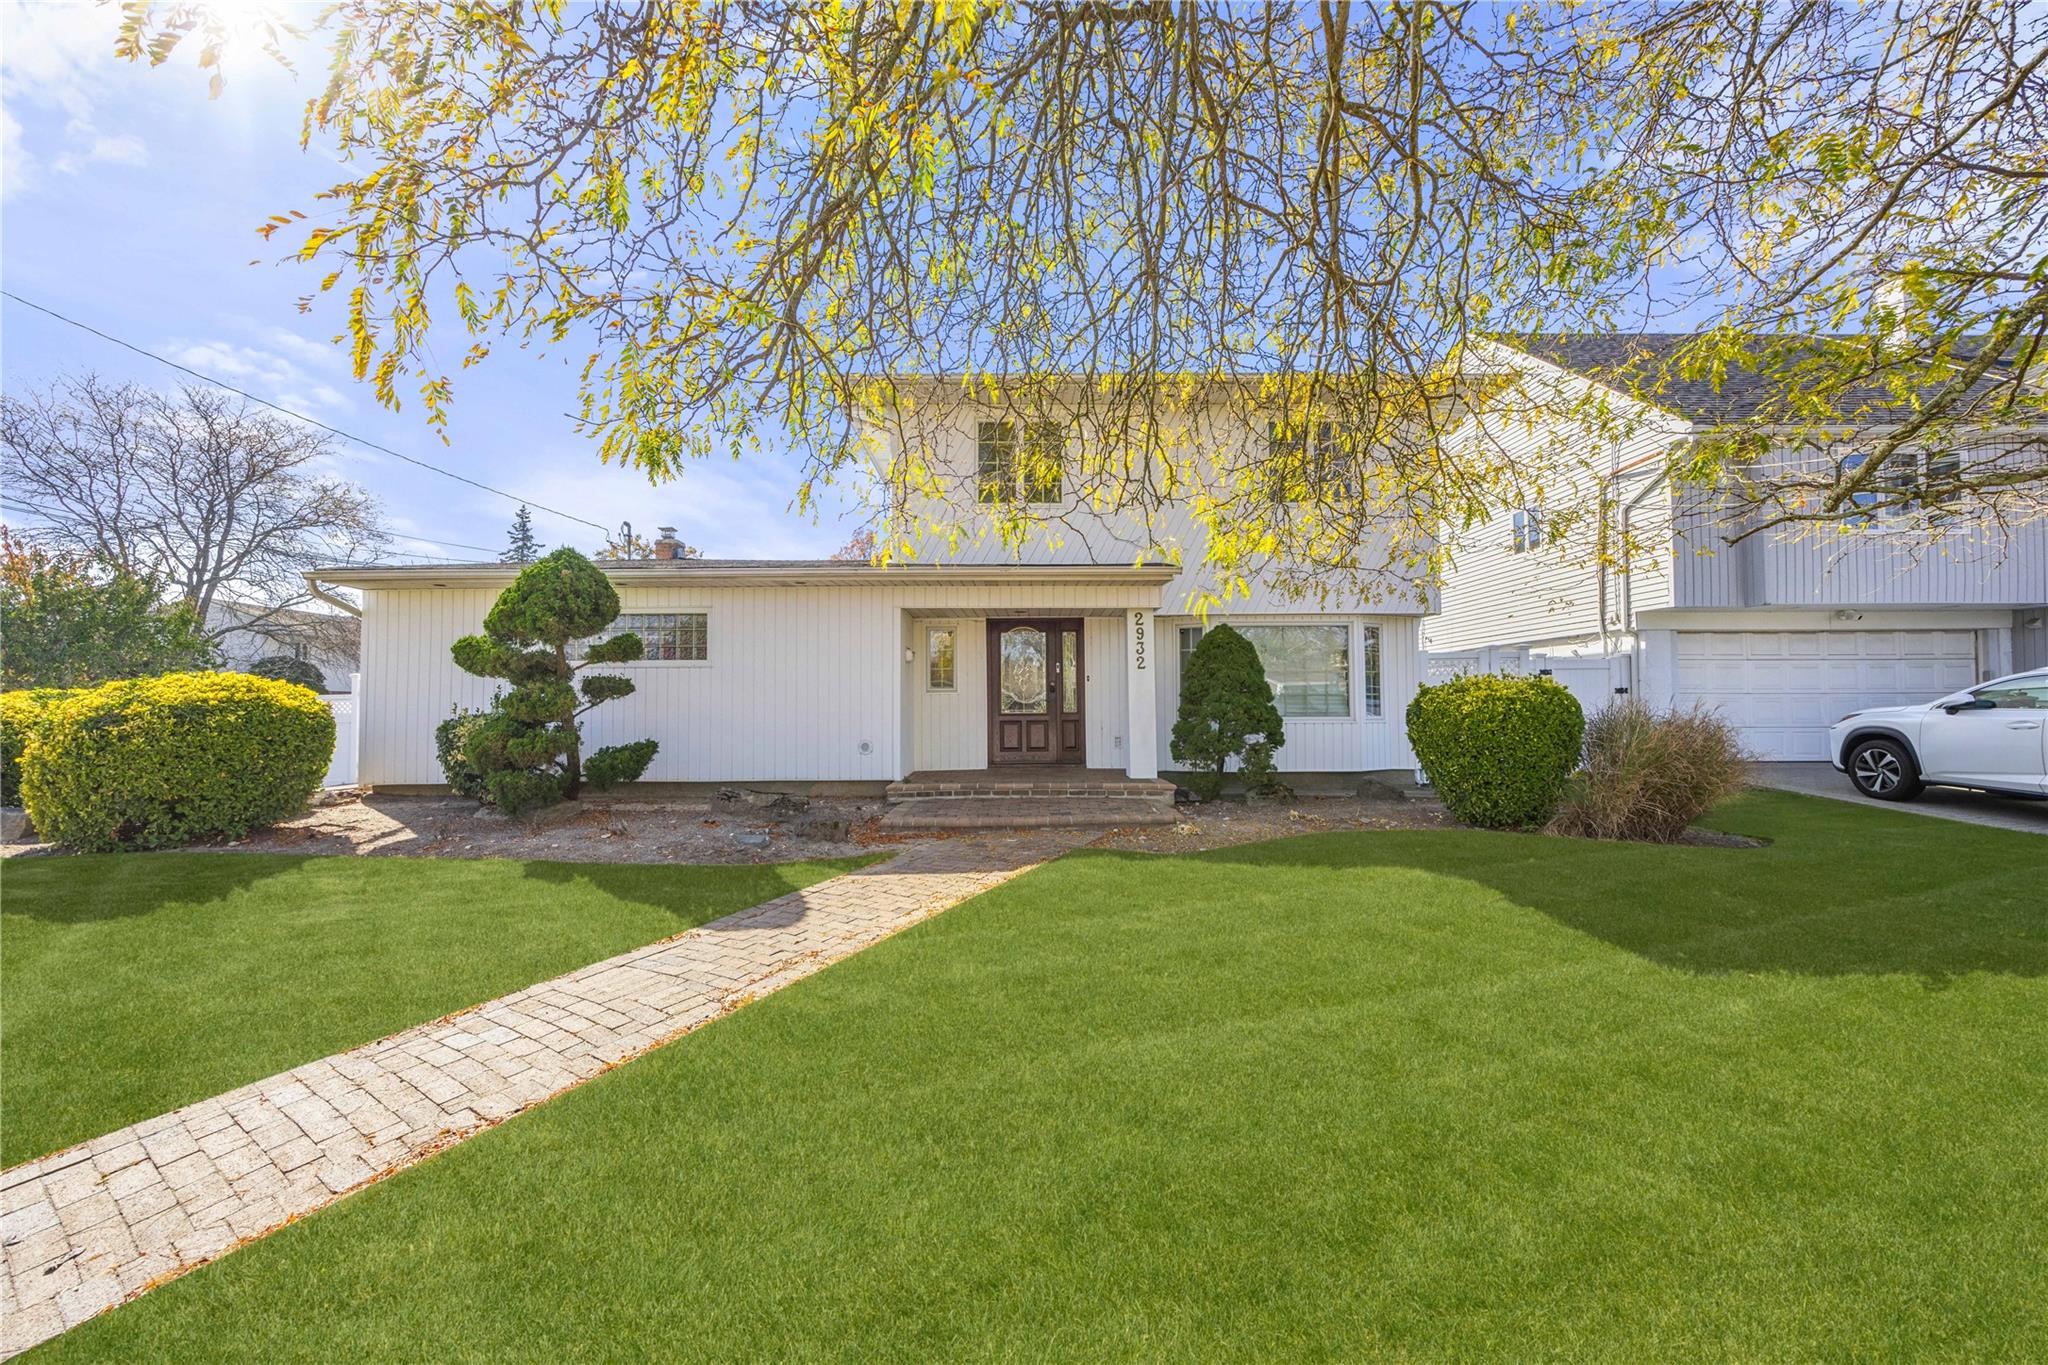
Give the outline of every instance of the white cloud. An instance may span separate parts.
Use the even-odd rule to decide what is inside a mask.
[[[0,7],[0,86],[10,107],[5,122],[6,192],[10,194],[41,185],[43,169],[71,175],[94,161],[136,164],[147,155],[143,143],[132,135],[106,135],[94,123],[95,93],[111,75],[115,60],[112,47],[119,20],[118,10],[91,4],[11,4]]]
[[[324,416],[347,410],[351,402],[344,391],[297,360],[267,347],[249,346],[227,341],[174,338],[163,345],[164,354],[181,364],[277,404],[316,416]],[[283,332],[296,343],[304,340]]]

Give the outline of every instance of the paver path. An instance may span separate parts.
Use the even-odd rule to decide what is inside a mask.
[[[0,1174],[0,1356],[12,1355],[468,1136],[1066,851],[1087,835],[1046,831],[917,846],[888,862],[844,875],[465,1011],[192,1105]]]

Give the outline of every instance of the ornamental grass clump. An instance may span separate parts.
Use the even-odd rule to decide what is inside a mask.
[[[1533,828],[1547,824],[1578,761],[1584,727],[1583,709],[1569,691],[1549,678],[1466,675],[1437,686],[1423,685],[1406,710],[1407,733],[1419,763],[1451,814],[1463,823],[1484,828]]]
[[[71,693],[55,702],[29,732],[21,761],[21,797],[31,820],[42,837],[84,851],[171,847],[206,838],[237,838],[301,813],[323,780],[335,745],[335,724],[327,705],[302,686],[235,673],[200,672],[121,681]]]
[[[584,760],[579,718],[602,703],[632,695],[636,689],[631,679],[615,674],[582,674],[588,666],[632,662],[643,656],[642,640],[630,631],[597,640],[572,661],[569,645],[599,635],[620,613],[619,595],[606,574],[580,553],[564,548],[526,566],[485,615],[485,633],[459,638],[451,649],[455,662],[468,673],[509,683],[481,719],[465,727],[444,721],[442,731],[460,731],[460,756],[481,786],[484,799],[512,815],[576,797],[586,781],[601,790],[640,778],[659,747],[651,738],[599,749]]]
[[[1662,714],[1634,699],[1623,699],[1597,712],[1586,726],[1583,767],[1569,782],[1552,825],[1555,832],[1593,838],[1675,843],[1710,808],[1740,790],[1745,785],[1748,761],[1731,726],[1717,714],[1701,708]]]

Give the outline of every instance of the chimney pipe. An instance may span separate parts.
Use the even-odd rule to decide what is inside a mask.
[[[673,559],[681,557],[682,544],[676,536],[676,529],[672,526],[659,526],[657,530],[658,534],[653,546],[654,557],[658,559]]]

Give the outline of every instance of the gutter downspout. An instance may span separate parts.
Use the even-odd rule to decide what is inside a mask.
[[[1621,586],[1622,598],[1622,627],[1630,636],[1630,695],[1635,697],[1641,685],[1642,655],[1642,639],[1634,620],[1632,575],[1624,575]],[[1646,481],[1643,490],[1622,504],[1620,511],[1620,529],[1626,546],[1631,511],[1640,506],[1650,495],[1664,485],[1668,476],[1661,472]]]
[[[314,572],[308,571],[302,575],[311,595],[317,600],[334,607],[359,620],[363,612],[356,605],[334,595],[324,588]]]

